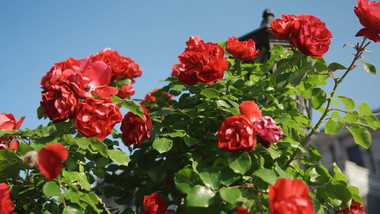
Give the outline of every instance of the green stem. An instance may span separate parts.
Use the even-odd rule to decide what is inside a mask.
[[[362,42],[359,47],[358,43],[355,49],[356,49],[356,53],[350,65],[342,76],[341,78],[334,78],[334,86],[330,94],[330,98],[327,99],[327,105],[324,112],[323,113],[319,120],[308,135],[302,140],[301,145],[304,147],[319,128],[320,126],[331,109],[329,109],[332,102],[332,99],[334,96],[338,86],[348,74],[348,73],[356,67],[355,62],[360,59],[362,54],[369,43],[365,44],[366,40],[365,36]],[[288,163],[287,164],[288,167],[290,164],[294,159],[297,153],[298,148],[293,154]]]

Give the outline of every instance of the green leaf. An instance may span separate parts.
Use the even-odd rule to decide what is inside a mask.
[[[245,153],[237,154],[230,154],[232,155],[228,157],[228,165],[233,171],[242,175],[243,175],[248,171],[251,166],[251,159],[248,153],[244,152]]]
[[[191,137],[187,135],[186,134],[183,138],[184,141],[188,147],[189,147],[197,143],[199,141],[195,138]]]
[[[329,64],[328,68],[329,68],[330,71],[342,70],[347,69],[346,67],[338,63],[332,62],[334,63]]]
[[[219,98],[219,93],[216,89],[212,88],[207,88],[201,91],[201,95],[202,95],[209,98]]]
[[[308,78],[308,82],[313,85],[316,86],[323,86],[327,84],[326,78],[327,79],[330,77],[327,75],[310,75]]]
[[[363,62],[363,66],[364,70],[370,74],[376,74],[376,67],[373,65],[372,64]]]
[[[363,148],[368,149],[372,141],[371,135],[367,128],[363,127],[359,125],[354,125],[348,128],[352,135],[353,135],[355,143],[361,145]]]
[[[173,142],[171,139],[165,138],[158,138],[160,139],[155,139],[152,145],[154,149],[156,149],[159,153],[163,153],[168,151],[172,148]]]
[[[52,181],[48,181],[50,182],[45,183],[43,187],[43,193],[47,196],[60,196],[61,194],[59,187],[56,183],[57,182]]]
[[[209,188],[202,186],[198,185],[191,189],[186,199],[186,205],[192,207],[209,207],[213,202],[213,198],[215,194]]]
[[[37,109],[37,117],[38,119],[42,119],[44,115],[45,109],[42,107],[40,105]]]
[[[336,119],[331,119],[328,121],[327,122],[325,126],[325,133],[331,135],[337,134],[338,133],[343,129],[344,125],[344,124],[340,122],[335,120]]]
[[[183,193],[187,193],[195,186],[202,183],[198,174],[193,170],[187,168],[183,168],[175,174],[174,180],[176,188],[181,192]]]
[[[64,214],[84,214],[84,211],[70,206],[68,206],[64,208],[63,213]]]
[[[326,187],[326,193],[330,201],[333,206],[338,206],[349,207],[349,202],[350,202],[352,197],[348,187],[341,184],[333,184],[329,183]]]
[[[14,162],[18,160],[18,158],[14,150],[10,149],[4,149],[0,150],[0,159],[5,160],[9,162]]]
[[[17,149],[17,153],[20,153],[21,155],[25,155],[27,152],[35,150],[33,149],[34,148],[29,145],[24,143],[20,143]]]
[[[342,96],[338,96],[337,98],[342,102],[347,110],[353,110],[355,108],[355,104],[354,100],[348,97]]]
[[[221,183],[227,186],[231,185],[240,178],[240,176],[232,171],[230,168],[224,168],[221,173]]]
[[[313,96],[312,102],[312,106],[314,109],[318,109],[325,103],[326,99],[326,92],[323,90],[319,88],[313,88],[312,91],[312,98]]]
[[[277,174],[272,170],[264,168],[262,168],[254,172],[254,175],[262,179],[263,181],[272,185],[275,183],[278,178]]]
[[[221,188],[219,193],[222,199],[227,202],[231,204],[233,204],[237,202],[241,196],[241,192],[240,189],[236,188],[232,188],[224,187],[222,188]]]
[[[91,186],[87,179],[87,177],[85,173],[83,172],[78,172],[72,171],[74,172],[69,172],[65,170],[63,170],[62,175],[67,178],[68,181],[72,182],[74,181],[78,181],[81,187],[82,186],[85,190],[89,191],[91,190]]]
[[[137,105],[135,102],[127,100],[123,100],[122,106],[128,109],[133,113],[143,119],[144,119],[144,111],[141,106]]]
[[[359,105],[358,109],[361,116],[364,115],[373,115],[373,114],[368,104],[363,102]]]
[[[108,157],[108,147],[104,142],[99,140],[98,138],[94,137],[90,138],[86,138],[88,139],[92,149],[94,149],[94,150],[99,152],[102,156],[107,157]]]
[[[309,145],[308,151],[310,156],[312,160],[316,161],[320,161],[321,160],[321,156],[320,154],[313,146]]]
[[[152,168],[154,169],[149,170],[148,175],[153,181],[158,182],[162,181],[165,178],[166,174],[166,168],[165,168],[162,166],[158,166],[156,167]]]
[[[91,192],[87,193],[86,193],[79,196],[79,199],[85,202],[91,206],[97,213],[101,213],[103,211],[99,209],[98,209],[96,205],[98,204],[98,197],[95,193]]]
[[[214,190],[218,189],[220,185],[220,174],[219,169],[213,166],[211,166],[209,167],[203,168],[200,173],[200,177],[204,184]]]
[[[129,162],[129,156],[124,152],[118,149],[111,149],[113,150],[108,150],[108,154],[111,159],[115,162],[119,164],[127,166]]]

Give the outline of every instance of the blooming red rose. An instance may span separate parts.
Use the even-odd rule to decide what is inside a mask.
[[[0,129],[4,129],[10,132],[17,130],[20,128],[25,118],[25,116],[21,117],[18,121],[16,120],[13,114],[7,114],[3,112],[3,113],[0,114]],[[18,141],[17,141],[11,137],[0,137],[0,145],[0,149],[8,149],[8,148],[16,150],[17,149],[19,144]],[[8,141],[8,143],[7,144],[3,143],[1,143],[3,141]]]
[[[119,89],[119,97],[124,98],[129,97],[135,94],[135,90],[131,84],[124,84],[121,87],[120,91]]]
[[[205,84],[212,84],[219,80],[223,79],[224,72],[228,67],[228,63],[224,55],[224,51],[222,47],[218,44],[214,43],[206,43],[197,36],[192,38],[192,35],[187,43],[187,46],[184,52],[178,56],[178,58],[181,64],[173,66],[173,71],[172,75],[178,75],[178,79],[185,84],[190,85],[194,85],[198,82],[201,82]]]
[[[298,16],[295,20],[291,21],[291,31],[289,37],[289,41],[302,53],[307,56],[311,56],[315,57],[320,58],[328,51],[331,40],[332,35],[330,31],[326,28],[325,23],[320,20],[320,19],[313,15],[307,15],[303,14]]]
[[[14,204],[11,200],[9,196],[10,194],[9,188],[8,184],[4,183],[0,183],[0,214],[9,214],[12,210],[13,212]]]
[[[248,212],[244,207],[238,207],[236,212],[233,214],[254,214],[252,212]]]
[[[287,15],[281,14],[281,19],[276,19],[271,22],[271,30],[268,31],[281,40],[285,40],[289,39],[289,35],[291,31],[291,22],[296,19],[296,16],[294,15]]]
[[[112,129],[114,125],[122,120],[122,116],[119,111],[119,107],[112,101],[108,99],[94,98],[88,98],[78,104],[77,106],[75,118],[75,126],[84,136],[89,137],[96,137],[100,140],[102,140],[107,136],[112,133]]]
[[[65,147],[61,144],[55,143],[56,144],[51,144],[46,146],[39,151],[37,156],[38,156],[37,162],[36,163],[38,167],[46,178],[50,180],[56,178],[60,173],[62,166],[62,162],[66,160],[68,156],[68,153]]]
[[[264,117],[259,118],[254,122],[253,127],[255,131],[257,134],[258,143],[268,148],[272,143],[275,143],[279,141],[284,135],[283,131],[280,128],[272,118],[268,116],[264,116]]]
[[[285,178],[282,178],[277,180],[275,184],[269,187],[269,202],[270,210],[272,214],[312,214],[314,213],[312,200],[308,197],[309,191],[308,187],[302,180],[298,179],[293,180]]]
[[[148,137],[149,138],[151,133],[152,127],[152,121],[148,114],[147,110],[144,106],[140,106],[143,108],[144,112],[144,119],[143,119],[137,115],[131,112],[128,112],[124,117],[122,121],[120,129],[122,133],[122,141],[123,141],[125,145],[129,146],[133,144],[135,148],[139,147],[144,140]]]
[[[114,87],[108,85],[111,81],[111,71],[105,63],[101,61],[97,61],[91,62],[88,57],[82,60],[80,71],[82,75],[85,80],[85,89],[82,95],[88,98],[92,98],[94,94],[100,97],[110,99],[114,95],[118,94],[118,89]]]
[[[352,200],[352,202],[350,208],[341,209],[340,212],[340,213],[345,214],[365,214],[366,212],[365,213],[363,205],[358,202],[354,200]]]
[[[66,84],[55,84],[57,85],[52,85],[45,91],[41,93],[42,99],[40,103],[41,106],[44,110],[44,116],[48,117],[55,122],[73,117],[75,112],[76,106],[79,101],[79,96]]]
[[[144,210],[146,214],[162,214],[166,212],[166,206],[164,198],[157,193],[155,191],[154,193],[148,196],[144,196],[143,204]]]
[[[225,151],[230,152],[245,151],[247,152],[252,151],[256,144],[255,133],[253,129],[252,124],[246,116],[242,115],[234,115],[225,119],[217,133],[218,146]]]
[[[241,42],[235,37],[232,36],[228,38],[227,43],[227,52],[228,52],[234,56],[232,57],[242,60],[248,60],[253,59],[257,57],[260,51],[256,49],[256,44],[251,38],[247,41],[241,41]]]
[[[52,85],[56,84],[67,83],[76,84],[75,88],[76,87],[78,87],[83,89],[82,82],[83,80],[78,71],[81,61],[80,59],[77,59],[70,57],[66,60],[58,63],[55,63],[53,67],[46,74],[41,80],[41,85],[44,90],[47,90]]]
[[[16,120],[13,114],[7,114],[3,112],[3,113],[0,114],[0,129],[4,129],[10,132],[15,131],[13,130],[18,130],[21,126],[25,118],[25,116],[21,117],[18,121]]]
[[[91,56],[90,57],[92,61],[96,61],[98,60],[103,62],[109,66],[112,72],[112,81],[117,81],[124,78],[128,78],[132,80],[134,82],[133,78],[140,77],[142,73],[142,69],[141,68],[138,64],[128,57],[120,56],[118,52],[110,49],[105,49]]]
[[[364,26],[356,35],[357,36],[364,36],[378,43],[380,43],[380,35],[379,37],[380,31],[380,2],[364,0],[358,0],[357,3],[357,7],[354,7],[354,11],[357,16],[359,19],[360,23]]]

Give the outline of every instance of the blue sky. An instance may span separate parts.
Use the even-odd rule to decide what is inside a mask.
[[[347,42],[353,44],[362,40],[354,36],[361,26],[353,11],[356,0],[316,1],[294,0],[243,1],[203,0],[183,1],[173,0],[151,1],[128,1],[124,0],[102,1],[90,0],[72,1],[23,1],[1,0],[0,5],[0,27],[1,31],[0,42],[0,112],[13,113],[18,119],[25,114],[26,118],[22,127],[35,128],[40,122],[36,117],[36,110],[41,99],[40,80],[55,62],[64,61],[67,57],[82,58],[108,47],[118,51],[122,55],[132,57],[143,69],[142,77],[136,79],[134,86],[136,90],[135,98],[141,98],[152,89],[165,85],[162,81],[171,74],[171,65],[178,63],[177,57],[184,49],[190,35],[198,35],[205,41],[218,42],[226,39],[230,36],[241,36],[259,27],[265,8],[272,8],[277,18],[282,14],[306,14],[315,15],[325,22],[333,37],[329,52],[325,56],[326,62],[337,62],[347,65],[352,58],[353,49],[342,45]],[[380,109],[380,77],[367,74],[358,62],[358,68],[351,73],[336,94],[352,97],[357,102],[367,102],[373,110]],[[380,68],[380,45],[372,42],[369,47],[374,53],[364,55],[364,60]]]

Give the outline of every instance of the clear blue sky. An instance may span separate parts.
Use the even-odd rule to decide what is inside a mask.
[[[36,110],[41,99],[40,80],[55,62],[64,61],[67,57],[82,58],[108,47],[118,51],[122,55],[132,57],[143,69],[142,77],[136,79],[136,95],[132,98],[142,98],[150,90],[166,84],[159,81],[170,75],[172,65],[178,62],[177,57],[185,48],[185,41],[192,35],[198,35],[205,41],[219,42],[231,36],[240,36],[259,27],[264,9],[272,8],[277,18],[283,13],[299,15],[303,13],[315,15],[325,22],[333,37],[329,52],[325,56],[328,63],[335,61],[347,65],[352,58],[353,50],[349,47],[343,48],[343,44],[347,42],[354,44],[362,39],[354,36],[361,26],[353,11],[356,0],[332,0],[307,1],[303,0],[231,1],[198,0],[188,1],[169,0],[155,1],[131,1],[123,0],[101,1],[90,0],[46,1],[24,1],[2,0],[0,4],[0,27],[1,31],[0,42],[0,112],[12,113],[18,118],[26,116],[22,129],[26,127],[34,128],[41,122],[36,119]],[[362,68],[360,63],[357,69],[351,73],[336,94],[353,97],[357,103],[366,102],[374,109],[380,109],[380,77],[368,74]],[[374,53],[366,54],[364,59],[380,68],[380,44],[372,43],[369,47]]]

